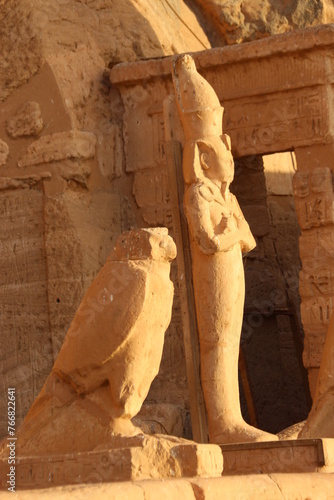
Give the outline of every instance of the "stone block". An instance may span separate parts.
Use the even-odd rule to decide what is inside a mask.
[[[60,132],[49,135],[43,136],[38,140],[29,145],[25,154],[19,160],[18,167],[27,167],[71,158],[83,159],[83,160],[91,158],[95,155],[96,143],[96,136],[89,132],[73,131],[67,132]]]
[[[210,479],[202,479],[190,480],[197,500],[214,500],[225,498],[239,500],[254,500],[254,498],[261,500],[289,500],[314,498],[315,499],[333,499],[333,491],[334,479],[332,474],[306,473],[292,473],[290,474],[276,473],[274,474],[255,474],[225,477]]]
[[[331,469],[334,465],[334,443],[332,439],[301,439],[295,440],[261,443],[243,443],[235,445],[221,445],[224,458],[224,468],[223,475],[263,474],[280,473],[290,473],[315,472],[322,469]]]
[[[193,477],[194,475],[202,477],[213,477],[220,476],[223,470],[223,457],[217,445],[203,444],[183,444],[173,447],[172,454],[181,465],[182,477]]]
[[[186,477],[220,477],[223,469],[223,458],[219,446],[213,445],[199,445],[192,442],[170,438],[154,437],[140,435],[132,438],[119,438],[119,447],[104,450],[40,457],[35,456],[23,457],[16,456],[16,487],[21,490],[26,489],[47,488],[70,484],[78,484],[101,483],[123,481],[134,481],[148,479],[170,479]],[[1,480],[0,489],[6,489],[6,476],[8,469],[7,459],[1,458],[0,463]],[[191,498],[189,486],[184,480],[183,484],[177,483],[172,487],[171,491],[185,492],[185,498]],[[153,495],[153,490],[150,483],[146,483],[147,495]],[[166,493],[162,490],[161,495],[170,493],[169,488]]]
[[[140,482],[140,485],[143,490],[145,500],[155,500],[159,497],[159,500],[169,500],[174,499],[191,500],[195,500],[196,498],[194,494],[192,486],[189,481],[182,479],[174,481],[169,480],[168,482],[162,480],[160,481],[149,481],[145,480]]]
[[[14,116],[7,121],[6,130],[9,135],[14,138],[25,136],[38,135],[42,131],[43,127],[43,121],[40,106],[38,102],[31,101],[27,101],[18,110]]]
[[[246,475],[237,477],[227,477],[208,479],[197,479],[191,481],[196,500],[216,500],[224,498],[242,500],[253,500],[256,495],[256,500],[282,500],[282,496],[280,491],[276,484],[268,476],[262,475]]]

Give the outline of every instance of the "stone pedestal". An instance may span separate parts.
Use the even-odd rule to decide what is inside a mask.
[[[222,445],[221,448],[223,452],[224,460],[224,470],[223,475],[268,474],[275,473],[287,473],[324,472],[334,472],[334,439],[306,439],[304,440],[291,440],[287,441]]]
[[[72,484],[80,484],[129,481],[152,479],[209,477],[220,477],[223,469],[223,456],[218,445],[203,445],[171,437],[138,435],[132,438],[119,438],[113,449],[104,449],[88,452],[76,453],[63,455],[22,457],[17,457],[15,466],[16,490],[44,488]],[[1,489],[7,489],[7,481],[10,468],[7,459],[1,459],[0,464]]]

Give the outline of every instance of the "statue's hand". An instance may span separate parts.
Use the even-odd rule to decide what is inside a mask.
[[[243,236],[246,236],[250,230],[249,226],[247,222],[244,218],[240,218],[239,220],[238,218],[238,228],[240,232],[241,232]]]

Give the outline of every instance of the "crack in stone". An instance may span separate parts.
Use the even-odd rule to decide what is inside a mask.
[[[279,490],[281,494],[283,499],[285,499],[285,497],[281,488],[277,481],[269,474],[268,473],[267,477],[274,482],[277,487]]]

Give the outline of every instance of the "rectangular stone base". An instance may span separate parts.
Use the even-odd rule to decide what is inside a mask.
[[[326,471],[333,471],[334,465],[334,439],[308,439],[304,440],[292,440],[257,443],[248,443],[225,445],[221,445],[224,458],[224,470],[223,475],[241,475],[248,474],[305,472]]]
[[[17,457],[15,465],[15,482],[17,490],[51,487],[72,484],[93,483],[155,479],[191,477],[220,477],[222,473],[223,459],[219,446],[190,443],[175,444],[169,450],[160,446],[158,439],[145,446],[137,446],[97,451],[85,452],[47,457]],[[7,489],[10,469],[7,459],[0,459],[0,489]]]

